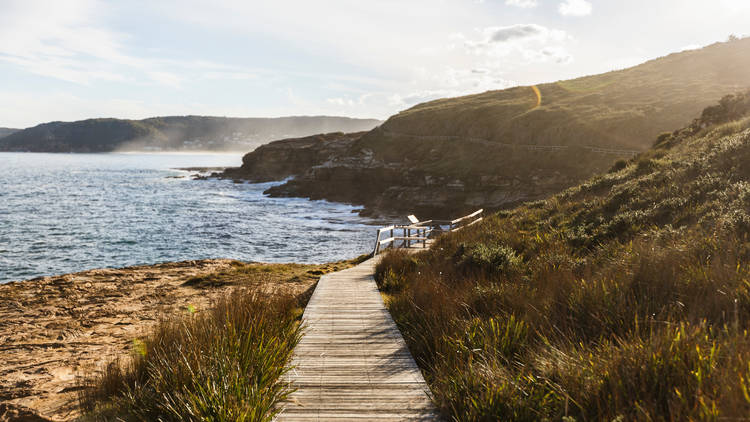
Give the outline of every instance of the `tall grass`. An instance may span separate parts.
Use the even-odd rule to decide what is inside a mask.
[[[745,395],[748,385],[750,349],[747,331],[750,325],[750,261],[737,238],[705,238],[695,234],[666,241],[643,236],[629,244],[600,250],[584,265],[561,259],[562,245],[546,245],[524,265],[523,272],[508,276],[499,271],[462,267],[448,238],[436,244],[450,255],[403,256],[390,253],[378,268],[378,279],[401,287],[390,290],[388,306],[427,378],[439,407],[456,420],[553,420],[568,416],[584,420],[671,420],[700,419],[715,415],[740,417],[750,413],[750,397]]]
[[[744,167],[750,158],[750,136],[744,121],[704,132],[700,124],[672,136],[653,151],[555,197],[487,218],[484,222],[439,239],[430,251],[415,255],[393,252],[385,256],[376,271],[376,280],[388,296],[387,304],[430,386],[437,405],[447,416],[459,421],[616,420],[672,421],[691,420],[745,420],[750,414],[750,221],[750,172]]]
[[[290,393],[289,387],[281,381],[287,370],[293,349],[300,339],[301,329],[297,320],[299,303],[294,296],[262,294],[256,289],[238,289],[218,302],[204,315],[199,314],[179,317],[162,321],[144,342],[135,342],[133,360],[111,363],[103,374],[88,381],[81,396],[81,403],[90,420],[237,421],[271,421],[276,413],[276,405]]]

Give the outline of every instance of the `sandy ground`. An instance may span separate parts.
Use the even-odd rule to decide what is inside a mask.
[[[142,336],[159,318],[187,311],[189,305],[200,311],[209,307],[211,300],[232,287],[225,286],[191,287],[182,285],[189,277],[231,269],[231,260],[201,260],[119,269],[102,269],[0,285],[0,421],[58,421],[75,419],[78,415],[78,377],[101,368],[116,357],[128,356],[132,351],[133,340]],[[307,279],[285,284],[285,288],[301,293],[313,284],[314,280]]]

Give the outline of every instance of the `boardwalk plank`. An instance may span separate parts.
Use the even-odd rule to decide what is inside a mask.
[[[324,276],[320,280],[304,312],[305,334],[296,348],[292,363],[295,367],[288,375],[288,381],[297,389],[282,406],[282,411],[276,420],[285,422],[334,421],[431,421],[439,419],[430,399],[428,388],[399,331],[385,307],[373,278],[375,260],[369,260],[353,268]]]

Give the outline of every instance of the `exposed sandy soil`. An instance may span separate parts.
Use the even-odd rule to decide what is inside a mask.
[[[238,262],[229,260],[202,260],[118,269],[99,269],[0,285],[0,421],[58,421],[75,419],[79,414],[77,409],[79,376],[89,375],[117,357],[129,356],[134,339],[144,335],[160,318],[186,312],[190,304],[198,312],[209,307],[212,300],[245,279],[268,284],[269,291],[282,289],[297,293],[308,291],[320,274],[335,269],[328,266],[283,266],[282,279],[264,276],[270,266],[257,274],[237,270]],[[210,275],[210,282],[200,281],[183,285],[190,277]]]

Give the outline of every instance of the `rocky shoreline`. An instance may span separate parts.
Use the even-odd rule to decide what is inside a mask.
[[[213,173],[209,176],[253,183],[285,181],[263,192],[273,197],[303,197],[315,200],[321,199],[361,206],[360,215],[384,217],[414,213],[423,218],[449,218],[481,208],[490,210],[508,208],[523,202],[541,199],[575,184],[594,173],[606,170],[616,157],[606,157],[583,150],[561,151],[517,151],[500,144],[491,144],[457,146],[455,141],[442,142],[410,140],[407,148],[404,139],[374,139],[383,134],[377,129],[371,132],[347,134],[337,133],[281,140],[264,145],[245,155],[241,167]],[[463,163],[463,157],[451,157],[458,150],[464,155],[482,158]],[[368,146],[385,143],[378,152]],[[446,169],[440,166],[447,161],[452,168]],[[560,163],[572,162],[567,168]],[[531,160],[537,165],[527,166]]]

